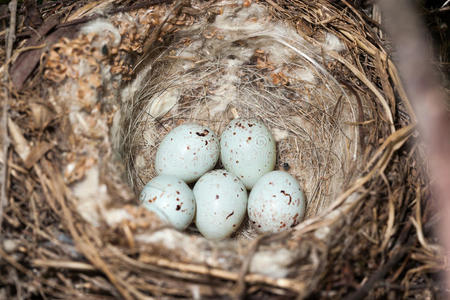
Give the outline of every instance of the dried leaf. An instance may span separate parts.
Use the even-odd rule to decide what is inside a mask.
[[[36,162],[40,160],[40,158],[44,155],[56,145],[52,143],[43,142],[41,143],[40,143],[34,147],[32,149],[27,157],[25,161],[25,167],[28,169],[32,167]]]
[[[43,129],[55,118],[55,114],[51,112],[49,108],[41,104],[36,103],[31,101],[30,105],[31,111],[31,115],[33,119],[34,130],[35,129]]]
[[[19,126],[13,122],[9,117],[8,120],[8,127],[10,136],[15,150],[22,160],[25,161],[30,153],[31,150],[29,145],[22,132]]]

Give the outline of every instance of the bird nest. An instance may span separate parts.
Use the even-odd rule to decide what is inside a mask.
[[[146,298],[150,297],[223,298],[298,297],[404,297],[413,292],[425,296],[437,293],[433,281],[442,264],[439,247],[435,245],[430,231],[433,218],[430,208],[428,185],[419,147],[415,141],[415,117],[401,84],[394,64],[380,41],[381,31],[377,22],[343,0],[342,6],[324,1],[313,2],[296,0],[257,2],[247,1],[144,2],[131,5],[126,1],[82,2],[60,7],[45,4],[28,10],[40,13],[42,19],[37,31],[14,50],[9,73],[10,82],[1,93],[9,99],[6,124],[9,138],[3,144],[2,163],[8,166],[5,179],[6,195],[3,208],[0,291],[6,296]],[[153,162],[158,143],[175,126],[190,122],[207,125],[219,135],[230,120],[238,117],[259,118],[269,127],[277,143],[277,168],[288,172],[297,178],[306,194],[306,216],[300,224],[278,234],[259,234],[246,223],[230,239],[214,242],[201,237],[192,226],[182,233],[161,222],[156,215],[138,206],[137,196],[143,187],[155,174]]]

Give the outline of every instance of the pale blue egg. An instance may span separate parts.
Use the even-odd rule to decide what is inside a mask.
[[[220,151],[218,138],[212,130],[205,126],[197,124],[184,124],[175,128],[167,134],[161,142],[158,148],[155,159],[155,169],[158,174],[163,174],[172,175],[177,177],[188,183],[192,183],[214,167],[218,160]]]
[[[249,196],[248,203],[248,215],[251,222],[256,229],[261,232],[279,232],[297,225],[303,218],[305,210],[305,198],[302,190],[299,184],[295,178],[286,172],[280,171],[272,171],[261,177],[254,186]]]
[[[193,190],[195,197],[197,208],[195,223],[198,229],[203,236],[212,240],[220,240],[229,237],[232,233],[238,229],[245,217],[247,205],[247,192],[242,182],[235,176],[231,173],[225,170],[215,170],[207,173],[200,178],[195,185]]]
[[[191,224],[194,217],[196,208],[195,205],[194,194],[187,184],[177,177],[170,175],[159,175],[145,185],[139,197],[141,204],[149,210],[154,212],[164,221],[175,227],[176,229],[183,230]]]
[[[221,161],[225,169],[233,173],[243,182],[247,189],[251,189],[258,179],[265,174],[273,170],[276,162],[276,148],[275,141],[270,131],[261,121],[254,119],[242,119],[238,118],[230,122],[222,134],[220,139],[221,155]]]

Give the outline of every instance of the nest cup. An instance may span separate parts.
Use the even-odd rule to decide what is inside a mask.
[[[59,40],[42,59],[44,81],[38,86],[46,93],[48,108],[34,100],[27,110],[46,119],[37,125],[58,123],[58,128],[43,135],[50,141],[59,141],[54,156],[32,158],[30,144],[25,148],[17,114],[11,117],[9,127],[16,153],[14,167],[24,163],[37,165],[35,176],[28,174],[26,187],[42,186],[36,205],[55,217],[47,223],[36,223],[59,251],[61,264],[48,263],[49,253],[35,250],[29,263],[45,275],[42,282],[53,296],[61,296],[60,290],[69,286],[65,280],[50,286],[45,280],[55,266],[67,268],[72,280],[84,283],[67,291],[65,295],[79,296],[97,292],[127,299],[160,296],[195,298],[284,296],[289,297],[339,297],[368,282],[367,276],[394,256],[392,251],[405,244],[412,228],[420,228],[420,222],[405,226],[409,219],[422,216],[421,199],[427,199],[422,169],[416,172],[416,147],[406,147],[414,131],[414,114],[399,81],[396,68],[379,42],[374,28],[351,6],[337,8],[328,1],[279,1],[275,2],[229,1],[157,3],[149,8],[118,12],[107,18],[98,18],[81,27],[79,38]],[[192,226],[185,232],[178,231],[161,222],[156,215],[138,206],[138,196],[144,185],[155,176],[154,163],[157,148],[164,136],[174,127],[187,123],[197,123],[208,126],[219,136],[230,121],[236,118],[255,118],[264,122],[276,139],[277,155],[276,169],[287,171],[298,180],[306,196],[306,214],[301,223],[281,233],[259,235],[247,220],[230,239],[216,242],[205,239]],[[415,280],[422,282],[425,275],[419,267],[431,261],[430,247],[423,240],[415,246],[428,249],[401,265],[403,269],[390,275],[402,288]],[[110,4],[73,10],[76,17],[107,11]],[[28,249],[39,249],[38,240],[29,238],[36,244]],[[48,117],[53,113],[61,117],[57,120]],[[97,276],[98,269],[107,279]],[[407,287],[398,296],[407,294]]]
[[[325,65],[337,62],[322,51],[348,51],[340,39],[331,33],[322,36],[320,44],[312,44],[304,39],[292,26],[272,17],[267,8],[260,4],[253,4],[248,7],[234,7],[226,3],[220,3],[221,14],[200,17],[191,24],[174,33],[169,42],[149,51],[149,57],[141,63],[141,69],[136,80],[122,94],[123,105],[121,109],[117,145],[126,166],[129,181],[135,192],[139,193],[147,182],[156,175],[154,168],[155,153],[162,138],[173,128],[183,123],[198,123],[208,126],[219,135],[233,118],[254,118],[262,120],[271,131],[277,142],[277,168],[288,172],[297,178],[305,192],[307,200],[306,217],[314,216],[329,205],[348,185],[360,171],[361,157],[360,138],[358,124],[360,113],[372,120],[376,114],[375,108],[363,102],[358,106],[358,101],[354,94],[331,73],[339,70],[327,70]],[[365,127],[370,131],[373,123]]]

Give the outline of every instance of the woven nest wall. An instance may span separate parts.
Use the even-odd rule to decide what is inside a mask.
[[[16,44],[9,66],[9,82],[1,91],[9,106],[5,113],[9,139],[3,139],[2,163],[7,165],[6,194],[2,217],[0,292],[5,297],[74,297],[139,299],[149,297],[220,298],[339,298],[433,296],[438,294],[436,273],[442,269],[441,250],[432,235],[433,215],[420,145],[416,144],[415,117],[399,79],[396,68],[381,40],[382,32],[375,21],[346,2],[333,4],[326,1],[267,1],[159,2],[130,4],[126,1],[76,2],[58,7],[48,3],[33,9],[43,17],[33,33]],[[303,222],[281,233],[260,235],[247,223],[230,239],[214,242],[204,239],[192,228],[182,233],[165,225],[152,213],[138,206],[137,196],[144,184],[154,176],[153,159],[158,143],[171,128],[186,122],[206,124],[220,134],[228,122],[237,117],[252,117],[262,119],[271,130],[277,142],[277,168],[286,170],[297,178],[306,194],[307,212]],[[18,20],[39,22],[29,16]]]

